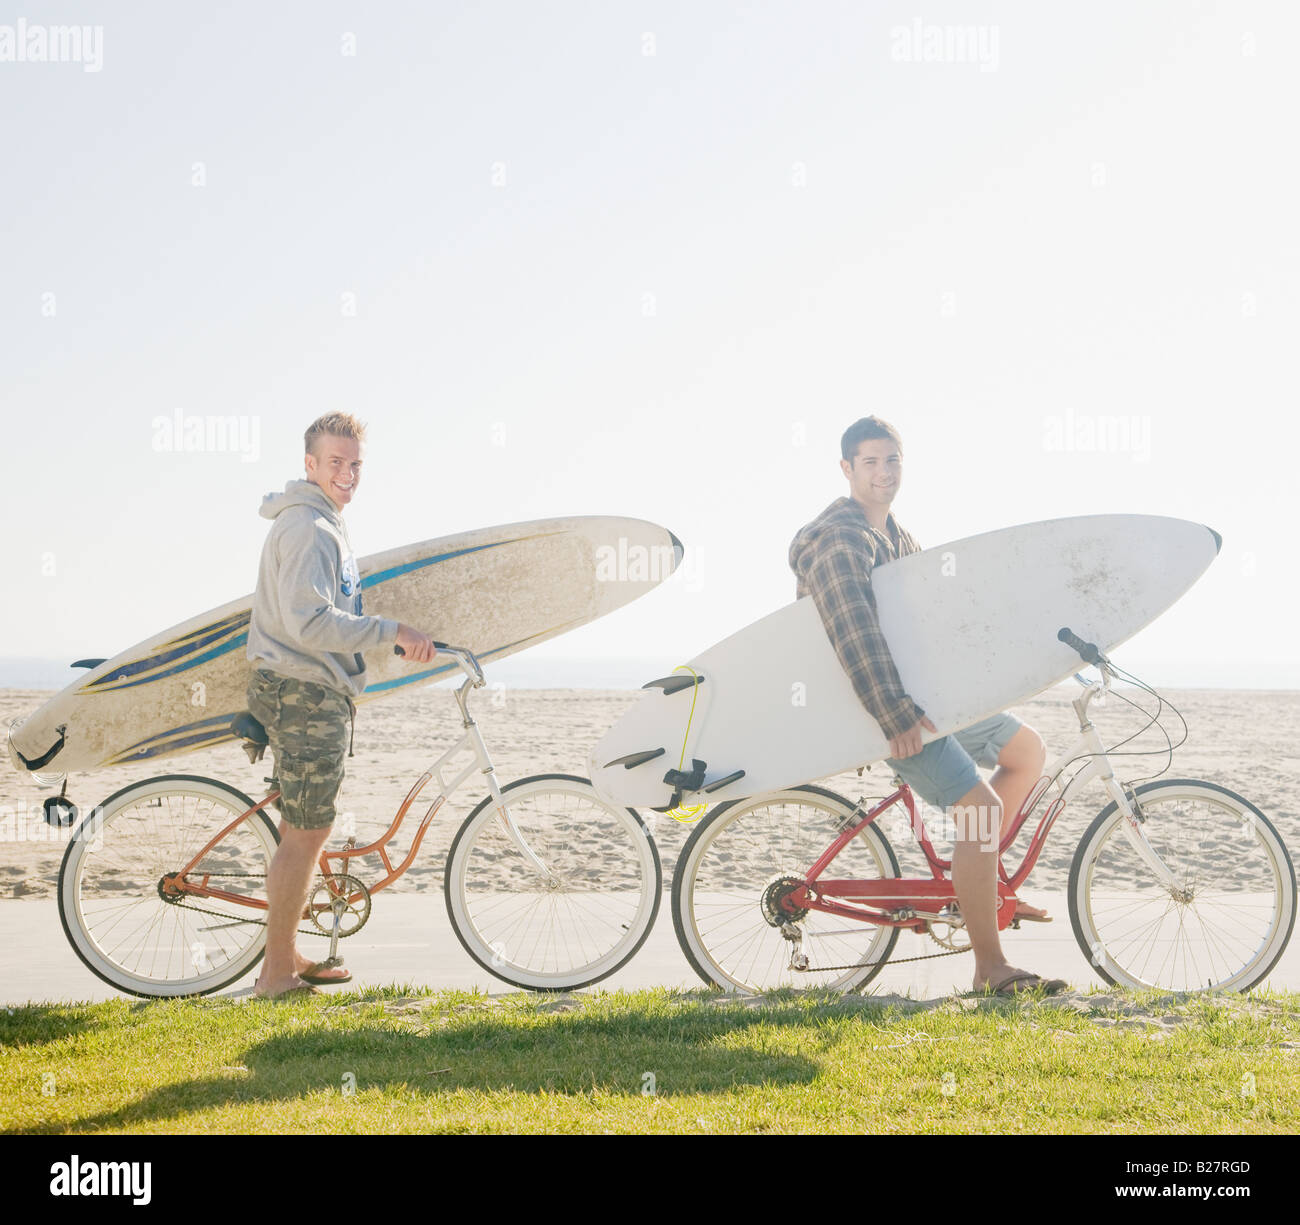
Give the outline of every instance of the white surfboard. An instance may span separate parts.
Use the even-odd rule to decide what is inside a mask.
[[[578,517],[504,525],[427,541],[373,555],[359,560],[364,613],[409,623],[437,640],[472,649],[485,665],[594,620],[634,600],[670,576],[682,560],[682,545],[670,531],[646,521],[613,517]],[[64,773],[163,757],[231,740],[229,720],[246,707],[247,638],[251,594],[164,631],[102,663],[57,694],[11,730],[8,753],[16,769]],[[428,665],[407,665],[386,647],[366,654],[367,687],[359,703],[398,692],[455,672],[456,664],[436,658]]]
[[[1161,516],[1109,515],[1054,520],[1007,528],[928,549],[879,567],[871,574],[880,622],[904,687],[938,728],[925,741],[956,731],[1044,691],[1084,666],[1077,652],[1057,639],[1063,627],[1106,652],[1137,633],[1182,596],[1215,558],[1221,538],[1203,525]],[[624,806],[661,808],[672,804],[675,790],[663,777],[670,770],[692,771],[693,760],[704,761],[702,786],[682,792],[685,802],[719,802],[819,779],[888,757],[888,739],[862,705],[835,654],[811,596],[763,618],[686,662],[702,680],[683,670],[648,691],[596,745],[589,760],[589,774],[602,796]]]

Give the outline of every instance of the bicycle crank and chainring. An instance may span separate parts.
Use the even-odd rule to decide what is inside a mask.
[[[227,920],[226,924],[212,925],[229,927],[247,925],[266,926],[266,919],[237,916],[229,912],[213,910],[193,903],[186,894],[168,891],[169,875],[164,875],[158,883],[159,896],[169,904],[185,910]],[[365,911],[359,921],[346,929],[340,924],[340,936],[355,934],[369,918],[372,894],[358,878],[337,874],[328,878],[318,876],[312,899],[332,882],[349,882],[345,896],[360,892],[363,897],[354,908]],[[315,936],[332,935],[332,923],[322,924],[314,910],[310,917],[314,927],[296,929],[297,934]],[[265,880],[265,873],[204,873],[208,878]],[[327,913],[332,913],[327,902]]]
[[[964,952],[970,948],[970,939],[963,920],[955,907],[946,907],[932,920],[926,922],[927,933],[933,941],[943,947],[955,952]],[[937,925],[945,925],[946,931],[941,932]]]
[[[813,966],[801,949],[801,933],[797,926],[810,912],[810,907],[790,903],[788,899],[797,890],[808,887],[805,879],[779,873],[769,880],[760,899],[760,905],[765,921],[773,928],[780,929],[783,937],[793,945],[790,969],[802,973],[828,972],[932,959],[964,953],[970,950],[969,938],[965,938],[964,924],[958,915],[947,916],[945,911],[937,918],[951,927],[947,936],[936,934],[934,922],[927,922],[928,934],[948,952],[905,958],[895,958],[877,962],[864,962],[835,966]]]
[[[336,921],[339,938],[353,935],[364,926],[371,914],[371,894],[362,881],[349,875],[333,875],[318,882],[308,901],[308,916],[319,931],[327,935],[333,935]]]

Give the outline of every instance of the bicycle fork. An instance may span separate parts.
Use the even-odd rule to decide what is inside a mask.
[[[519,852],[543,878],[548,889],[554,890],[559,888],[560,882],[531,848],[510,816],[509,808],[495,774],[495,769],[476,723],[469,719],[466,724],[466,739],[474,750],[500,822],[510,840]]]
[[[427,776],[436,779],[440,792],[425,820],[427,822],[435,809],[461,785],[476,768],[484,777],[499,820],[507,835],[520,854],[544,880],[548,889],[558,889],[560,882],[528,844],[510,816],[509,808],[495,775],[495,769],[477,724],[465,707],[465,686],[456,698],[462,709],[464,733],[460,740],[426,769]],[[464,766],[451,764],[468,750],[475,759]],[[456,771],[450,778],[443,771]]]
[[[1101,781],[1106,793],[1116,805],[1123,818],[1123,831],[1125,838],[1161,884],[1173,895],[1177,894],[1180,887],[1177,879],[1147,838],[1140,806],[1134,791],[1132,799],[1116,778],[1096,731],[1089,726],[1088,730],[1096,741],[1092,770]]]

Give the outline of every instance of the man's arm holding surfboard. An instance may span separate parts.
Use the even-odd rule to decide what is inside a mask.
[[[338,558],[333,548],[321,548],[320,534],[313,520],[305,519],[286,523],[279,541],[278,596],[284,625],[304,647],[325,652],[359,653],[388,643],[402,646],[410,662],[426,662],[435,653],[426,636],[389,618],[351,614],[334,606],[333,595],[338,583]]]
[[[828,526],[802,551],[794,567],[803,588],[813,598],[832,645],[861,702],[891,741],[891,754],[896,757],[910,756],[921,750],[921,727],[936,730],[922,708],[906,693],[880,627],[870,576],[874,557],[861,532],[843,525]]]

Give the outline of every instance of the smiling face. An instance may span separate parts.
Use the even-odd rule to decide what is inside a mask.
[[[858,444],[857,452],[852,462],[841,459],[841,468],[850,484],[850,496],[870,512],[875,510],[883,519],[898,492],[902,477],[902,454],[899,445],[893,439],[867,439]]]
[[[355,494],[361,476],[363,445],[358,439],[326,434],[316,439],[315,452],[308,452],[305,458],[306,478],[319,487],[341,510],[350,503]]]

